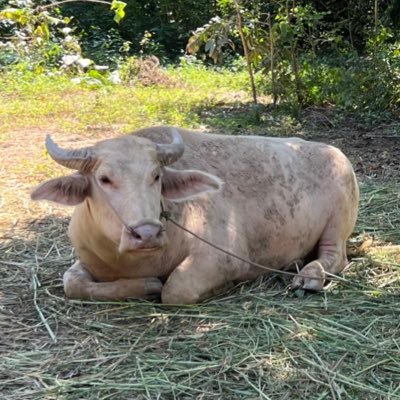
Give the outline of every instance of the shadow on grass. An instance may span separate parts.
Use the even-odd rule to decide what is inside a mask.
[[[191,111],[196,117],[200,124],[205,125],[213,131],[235,135],[236,134],[252,134],[274,136],[287,136],[296,134],[300,129],[300,124],[291,115],[285,107],[281,106],[274,107],[269,104],[261,104],[255,105],[248,102],[225,102],[218,104],[200,106]]]
[[[3,235],[0,245],[0,260],[1,264],[0,275],[0,285],[4,298],[19,304],[19,299],[27,300],[31,298],[32,276],[38,274],[41,280],[38,284],[45,285],[49,282],[53,283],[60,280],[63,272],[71,265],[73,254],[67,235],[68,219],[49,216],[39,219],[32,220],[26,223],[20,222]]]

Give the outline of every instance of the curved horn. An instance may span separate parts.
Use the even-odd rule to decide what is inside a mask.
[[[51,158],[59,164],[68,168],[82,171],[87,173],[92,168],[96,160],[94,158],[92,149],[89,147],[74,150],[64,149],[60,148],[52,139],[50,135],[47,135],[45,142],[46,148]]]
[[[169,165],[173,163],[179,159],[182,155],[184,151],[184,144],[183,140],[181,136],[176,128],[170,128],[172,138],[172,142],[169,144],[156,144],[156,148],[158,153],[158,159],[163,166]]]

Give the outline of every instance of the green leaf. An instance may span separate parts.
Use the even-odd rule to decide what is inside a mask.
[[[118,23],[125,17],[125,12],[124,10],[126,6],[126,3],[118,0],[113,0],[111,4],[111,10],[114,10],[115,14],[114,16],[114,20],[117,24]]]
[[[0,11],[0,20],[8,20],[19,23],[24,26],[29,20],[29,18],[25,10],[19,9],[18,9],[11,8]]]
[[[46,23],[42,23],[35,29],[34,34],[34,35],[42,38],[47,40],[48,38],[49,40],[50,33],[48,27]]]
[[[49,15],[46,15],[46,19],[48,23],[49,24],[54,25],[58,25],[63,23],[67,23],[65,21],[59,18],[53,17]]]
[[[87,75],[92,78],[97,80],[101,83],[104,84],[108,82],[107,77],[103,75],[98,71],[94,70],[91,70],[87,72]]]

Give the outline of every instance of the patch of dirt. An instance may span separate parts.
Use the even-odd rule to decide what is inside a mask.
[[[239,98],[239,106],[236,98],[228,97],[221,105],[199,110],[199,115],[210,124],[209,130],[222,134],[245,135],[254,135],[280,137],[298,136],[305,139],[327,143],[339,148],[345,153],[352,163],[359,180],[367,182],[381,182],[398,181],[400,177],[400,123],[397,122],[372,129],[367,129],[354,118],[349,117],[338,126],[335,121],[334,109],[311,107],[303,112],[301,116],[302,122],[298,123],[291,118],[283,114],[274,115],[274,110],[270,104],[270,99],[260,99],[260,115],[262,123],[256,123],[255,112],[251,103],[243,97]]]
[[[388,135],[383,132],[378,130],[368,132],[328,130],[323,133],[312,134],[312,140],[319,141],[333,145],[339,148],[348,156],[352,163],[355,171],[361,181],[374,181],[378,182],[397,181],[400,179],[400,135]]]
[[[381,182],[398,181],[400,177],[400,123],[395,120],[390,123],[381,125],[374,128],[368,128],[359,121],[355,116],[350,114],[341,116],[341,120],[339,122],[334,107],[309,107],[303,111],[301,117],[303,122],[305,138],[312,140],[324,142],[335,146],[341,149],[349,158],[359,179],[368,182]]]
[[[41,215],[56,215],[63,217],[70,215],[72,209],[45,202],[33,202],[30,198],[30,191],[39,183],[49,178],[71,173],[71,171],[56,164],[46,155],[44,141],[47,132],[36,130],[18,130],[10,133],[0,146],[0,229],[1,233],[0,238],[5,234],[10,234],[17,225]],[[71,148],[90,145],[99,140],[108,138],[117,135],[111,130],[98,132],[94,135],[90,134],[84,136],[72,134],[68,135],[58,133],[55,129],[53,136],[60,145],[67,148]]]

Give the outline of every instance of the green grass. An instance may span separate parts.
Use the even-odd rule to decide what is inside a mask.
[[[358,222],[358,231],[366,233],[370,235],[376,235],[378,240],[389,242],[400,243],[400,194],[396,189],[397,186],[394,182],[392,185],[378,186],[365,185],[364,190],[360,192],[362,197],[361,206]]]
[[[176,81],[176,85],[172,87],[153,86],[149,87],[138,86],[128,87],[121,85],[106,85],[98,87],[91,87],[84,83],[72,84],[70,78],[65,76],[23,75],[12,73],[0,75],[0,135],[11,131],[30,128],[50,129],[56,126],[66,132],[82,133],[95,128],[100,125],[123,132],[150,125],[167,124],[193,128],[200,126],[200,115],[202,111],[227,103],[235,102],[235,92],[240,93],[240,99],[248,101],[249,97],[245,90],[248,86],[246,73],[235,74],[231,72],[208,72],[203,68],[186,67],[179,70],[170,70],[167,74]]]

